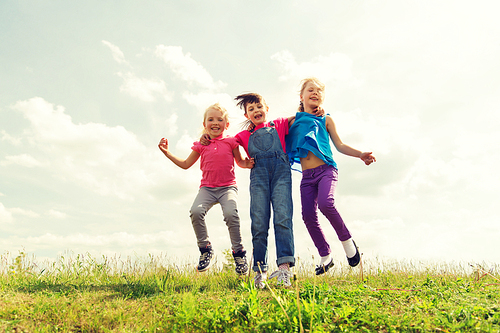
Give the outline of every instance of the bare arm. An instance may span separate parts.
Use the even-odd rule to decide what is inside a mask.
[[[233,155],[236,162],[239,167],[244,168],[249,168],[249,169],[253,168],[253,167],[255,163],[253,158],[247,158],[243,159],[242,157],[238,146],[234,149],[233,150]]]
[[[184,160],[172,154],[168,149],[168,140],[164,138],[162,138],[158,146],[159,148],[165,155],[168,158],[175,164],[183,169],[187,169],[191,167],[198,159],[200,155],[199,154],[199,153],[193,150],[189,156]]]
[[[333,120],[330,116],[326,116],[326,127],[332,141],[339,152],[346,155],[360,158],[367,165],[371,164],[371,163],[376,161],[375,157],[372,154],[372,152],[362,152],[347,145],[342,142],[336,130],[335,124]]]

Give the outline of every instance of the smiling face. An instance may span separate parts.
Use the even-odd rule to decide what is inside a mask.
[[[313,80],[309,80],[304,84],[301,92],[300,99],[304,106],[304,111],[309,113],[313,113],[323,102],[324,96],[324,88]]]
[[[264,101],[257,101],[259,102],[252,103],[248,103],[245,108],[245,117],[248,119],[256,126],[266,122],[268,107],[265,103]]]
[[[205,112],[205,118],[203,123],[205,130],[205,132],[209,134],[209,136],[213,139],[221,135],[226,130],[229,125],[227,119],[221,111],[216,109],[210,108]]]

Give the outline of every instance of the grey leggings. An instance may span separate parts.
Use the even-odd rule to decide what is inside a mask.
[[[218,187],[214,188],[206,187],[201,187],[190,211],[190,215],[194,231],[197,238],[198,247],[202,248],[210,244],[205,220],[205,216],[209,209],[213,207],[215,204],[220,203],[223,212],[224,220],[228,228],[230,238],[233,252],[237,252],[243,249],[240,230],[240,221],[237,206],[237,188],[234,186]]]

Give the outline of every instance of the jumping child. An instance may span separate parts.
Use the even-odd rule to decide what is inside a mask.
[[[269,108],[261,95],[255,93],[241,94],[235,98],[239,107],[244,110],[244,114],[247,119],[247,129],[239,133],[235,136],[239,144],[243,146],[248,156],[255,161],[250,177],[250,209],[254,264],[252,268],[256,274],[254,281],[256,288],[264,288],[267,277],[268,263],[268,235],[270,226],[271,204],[273,209],[273,219],[278,270],[270,275],[269,279],[277,277],[278,284],[287,287],[291,286],[290,280],[291,274],[289,268],[295,266],[292,218],[293,212],[291,190],[292,192],[291,171],[285,145],[285,136],[288,132],[290,119],[281,118],[268,122],[267,117]]]
[[[252,168],[254,163],[252,159],[242,159],[239,149],[239,145],[234,137],[222,136],[229,124],[227,111],[217,103],[206,109],[203,120],[204,132],[210,136],[210,143],[202,146],[198,141],[193,144],[191,154],[184,160],[177,157],[169,151],[167,139],[162,138],[158,146],[161,151],[175,164],[184,169],[190,168],[201,156],[200,167],[202,171],[202,179],[198,194],[190,210],[190,215],[201,255],[199,260],[198,271],[203,272],[209,268],[214,252],[209,239],[205,220],[205,216],[209,209],[220,202],[225,222],[228,228],[232,246],[232,253],[236,264],[235,271],[239,274],[245,274],[248,270],[246,258],[246,252],[243,247],[240,230],[240,221],[237,208],[237,190],[234,169],[234,160],[241,168]]]
[[[343,143],[337,133],[334,121],[329,115],[319,117],[315,115],[315,110],[323,104],[325,86],[316,78],[303,79],[300,94],[300,106],[288,135],[286,149],[288,153],[293,167],[293,163],[300,163],[302,171],[302,179],[300,187],[301,194],[302,216],[307,229],[321,257],[319,265],[315,268],[316,276],[325,273],[333,266],[333,260],[330,255],[331,250],[318,220],[317,208],[321,211],[330,222],[343,246],[350,266],[355,267],[360,263],[360,256],[358,248],[335,206],[334,199],[334,192],[336,187],[338,175],[337,165],[333,159],[330,143],[330,138],[338,152],[346,155],[360,158],[367,166],[376,160],[371,152],[362,152]]]

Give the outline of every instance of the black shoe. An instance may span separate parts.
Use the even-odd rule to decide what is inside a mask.
[[[209,243],[205,248],[200,248],[200,250],[201,254],[199,260],[199,264],[197,268],[198,272],[202,272],[207,270],[211,264],[211,260],[213,256],[214,252],[212,247]]]
[[[333,259],[331,259],[329,263],[325,265],[320,265],[316,266],[315,273],[316,271],[316,275],[320,275],[326,273],[330,268],[334,266]]]
[[[348,262],[351,267],[354,267],[358,265],[361,259],[359,251],[357,246],[355,242],[353,240],[354,245],[356,248],[356,254],[351,258],[347,258]]]
[[[236,267],[235,268],[236,273],[240,275],[245,274],[248,272],[248,267],[246,259],[246,251],[242,250],[241,250],[237,252],[238,253],[232,252]]]

